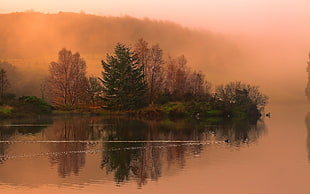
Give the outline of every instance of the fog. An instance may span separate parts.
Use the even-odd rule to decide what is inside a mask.
[[[71,13],[46,14],[32,12],[0,14],[0,60],[7,61],[17,68],[20,73],[12,76],[16,76],[12,89],[19,95],[40,95],[40,84],[47,72],[50,61],[57,60],[57,52],[64,47],[80,54],[86,60],[88,68],[88,74],[99,76],[102,70],[100,61],[105,58],[107,53],[112,53],[116,42],[122,42],[132,46],[140,37],[152,44],[158,44],[163,49],[165,57],[184,54],[188,60],[188,65],[194,70],[202,70],[206,75],[206,79],[215,85],[232,81],[240,80],[252,84],[259,85],[263,91],[270,97],[271,102],[280,102],[305,101],[304,90],[307,81],[306,66],[310,42],[310,29],[288,29],[281,31],[276,31],[266,28],[262,34],[255,33],[239,34],[228,32],[215,33],[212,29],[204,30],[191,29],[172,22],[146,19],[139,19],[127,16],[121,17],[110,17]]]

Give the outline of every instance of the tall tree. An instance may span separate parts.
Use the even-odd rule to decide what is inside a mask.
[[[176,80],[177,64],[175,59],[170,56],[169,55],[167,62],[165,72],[165,82],[164,87],[167,93],[173,94],[175,92],[176,86]]]
[[[189,75],[188,82],[188,87],[187,85],[188,90],[187,92],[191,94],[192,97],[195,97],[195,99],[200,98],[202,97],[205,92],[204,83],[205,85],[205,77],[203,73],[201,72],[197,72],[195,71]]]
[[[141,38],[141,39],[137,40],[139,41],[135,44],[135,47],[134,52],[136,53],[139,60],[139,64],[144,67],[143,70],[143,74],[145,75],[145,79],[147,78],[148,72],[147,73],[148,67],[147,68],[150,55],[149,57],[150,50],[148,46],[148,42]]]
[[[2,68],[0,70],[0,96],[1,94],[0,98],[1,96],[0,102],[1,104],[4,103],[4,98],[6,90],[8,89],[10,85],[9,80],[8,80],[6,71]]]
[[[147,76],[147,84],[148,82],[149,91],[150,103],[153,103],[155,98],[158,96],[162,89],[163,77],[163,70],[162,66],[164,63],[163,58],[163,54],[162,50],[159,46],[158,44],[152,46],[149,53],[149,57],[148,64],[146,68],[148,73],[146,76]]]
[[[139,66],[139,60],[137,54],[136,54],[123,44],[118,43],[115,48],[113,56],[107,55],[106,62],[102,59],[102,65],[104,70],[102,74],[103,91],[104,95],[103,99],[105,103],[107,109],[114,110],[130,110],[139,108],[145,105],[146,98],[147,86],[144,80],[143,66]]]
[[[49,67],[48,89],[53,105],[58,106],[65,106],[63,105],[75,106],[80,104],[84,102],[86,95],[87,89],[86,66],[86,62],[81,58],[79,53],[72,54],[72,52],[64,48],[59,52],[58,61],[56,62],[52,61]]]
[[[164,63],[163,58],[163,52],[161,48],[160,48],[158,44],[154,45],[153,45],[149,49],[148,44],[144,39],[139,39],[137,43],[135,45],[135,52],[136,52],[139,59],[139,64],[144,67],[143,72],[145,76],[145,80],[147,83],[149,90],[148,94],[149,98],[149,103],[153,103],[156,99],[163,88],[162,89],[163,77],[163,67],[162,67]]]
[[[169,92],[173,97],[176,100],[182,100],[182,97],[183,99],[185,93],[188,93],[189,89],[188,77],[189,75],[190,70],[187,66],[187,61],[184,55],[181,55],[175,59],[169,56],[168,61],[166,66],[165,79],[165,90]]]

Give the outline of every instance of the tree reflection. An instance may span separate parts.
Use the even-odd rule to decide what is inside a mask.
[[[64,141],[62,142],[49,144],[50,151],[55,153],[50,156],[51,162],[58,165],[58,172],[61,177],[65,177],[73,173],[76,175],[78,175],[80,169],[85,166],[85,151],[87,147],[86,143],[76,142],[67,142],[65,141],[78,140],[91,140],[97,136],[94,134],[96,130],[94,129],[93,125],[89,125],[94,121],[92,118],[84,117],[72,117],[70,118],[60,119],[56,119],[51,127],[50,127],[45,131],[45,135],[48,140]],[[78,151],[78,153],[72,153],[72,151]]]
[[[204,141],[209,140],[220,141],[224,144],[227,143],[233,146],[239,146],[256,141],[265,130],[264,122],[260,120],[253,122],[246,120],[231,121],[219,124],[220,123],[213,124],[209,122],[203,122],[195,120],[182,120],[172,121],[168,120],[162,121],[148,121],[120,119],[108,120],[113,124],[103,128],[107,135],[105,138],[108,142],[103,143],[103,147],[106,151],[103,152],[103,156],[101,168],[106,170],[106,173],[114,173],[114,177],[117,184],[130,179],[131,178],[136,180],[139,187],[147,183],[147,180],[157,180],[162,174],[162,167],[164,164],[169,165],[177,165],[181,168],[185,167],[186,158],[189,154],[198,155],[204,149],[202,144],[189,146],[185,143],[172,141]],[[108,140],[134,141],[141,140],[145,140],[145,142],[139,143],[120,143],[110,142]],[[151,140],[169,140],[173,142],[155,142]]]
[[[258,140],[258,139],[265,130],[264,122],[260,120],[256,121],[240,120],[219,121],[215,120],[211,121],[204,121],[192,119],[182,120],[139,120],[119,118],[69,116],[69,117],[57,117],[50,121],[51,123],[46,129],[46,125],[37,125],[21,127],[0,126],[0,140],[18,140],[19,137],[25,140],[55,141],[57,142],[44,143],[34,142],[26,149],[37,148],[33,153],[43,150],[48,155],[51,164],[57,166],[58,176],[64,178],[71,175],[79,175],[81,169],[85,167],[86,163],[86,152],[92,150],[98,150],[102,151],[102,155],[100,168],[108,174],[113,174],[116,183],[120,184],[125,181],[132,180],[136,181],[138,186],[141,187],[151,180],[157,180],[171,169],[179,169],[185,167],[188,158],[197,156],[204,151],[207,145],[198,142],[219,142],[224,145],[230,147],[241,146]],[[9,149],[10,144],[0,143],[0,155],[5,156]],[[309,129],[310,120],[307,116],[307,125]],[[6,157],[0,157],[0,162],[4,161]],[[187,141],[195,141],[197,144],[192,144]],[[97,139],[98,143],[89,143]],[[12,152],[18,153],[18,149]],[[26,136],[30,133],[35,135]],[[28,154],[32,154],[31,150]]]
[[[15,131],[10,129],[10,128],[5,126],[1,126],[0,129],[0,139],[1,141],[5,141],[9,139],[9,137],[13,136],[15,133]],[[4,163],[3,162],[5,159],[5,157],[4,157],[7,153],[8,147],[9,149],[9,144],[5,143],[0,143],[0,163]]]
[[[28,118],[30,119],[16,120],[10,120],[2,121],[0,124],[0,139],[1,141],[5,141],[14,140],[16,136],[29,135],[33,135],[38,133],[45,129],[48,126],[46,125],[52,123],[51,119],[41,118]],[[0,143],[0,163],[4,163],[2,162],[7,159],[5,157],[7,154],[7,150],[9,149],[10,145],[10,144],[1,142],[3,143]]]

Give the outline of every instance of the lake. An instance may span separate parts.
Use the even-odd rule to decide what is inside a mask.
[[[43,117],[34,119],[2,121],[0,128],[0,193],[168,193],[239,193],[261,194],[310,193],[310,115],[306,104],[285,105],[281,104],[267,107],[266,111],[271,111],[271,118],[263,117],[257,121],[228,120],[224,121],[214,120],[205,121],[195,118],[157,121],[120,118],[79,116],[65,116]]]

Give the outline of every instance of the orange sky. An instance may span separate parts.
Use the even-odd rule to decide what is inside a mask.
[[[276,33],[283,31],[297,31],[310,32],[310,27],[308,19],[310,18],[310,0],[146,0],[80,0],[64,0],[60,1],[56,0],[0,0],[0,13],[5,13],[18,11],[33,10],[41,12],[45,12],[53,13],[61,11],[78,12],[82,11],[93,14],[102,15],[110,15],[117,16],[128,15],[141,18],[146,17],[154,19],[168,20],[176,22],[186,26],[197,28],[211,29],[212,31],[240,33],[248,33],[263,34],[272,31]]]

